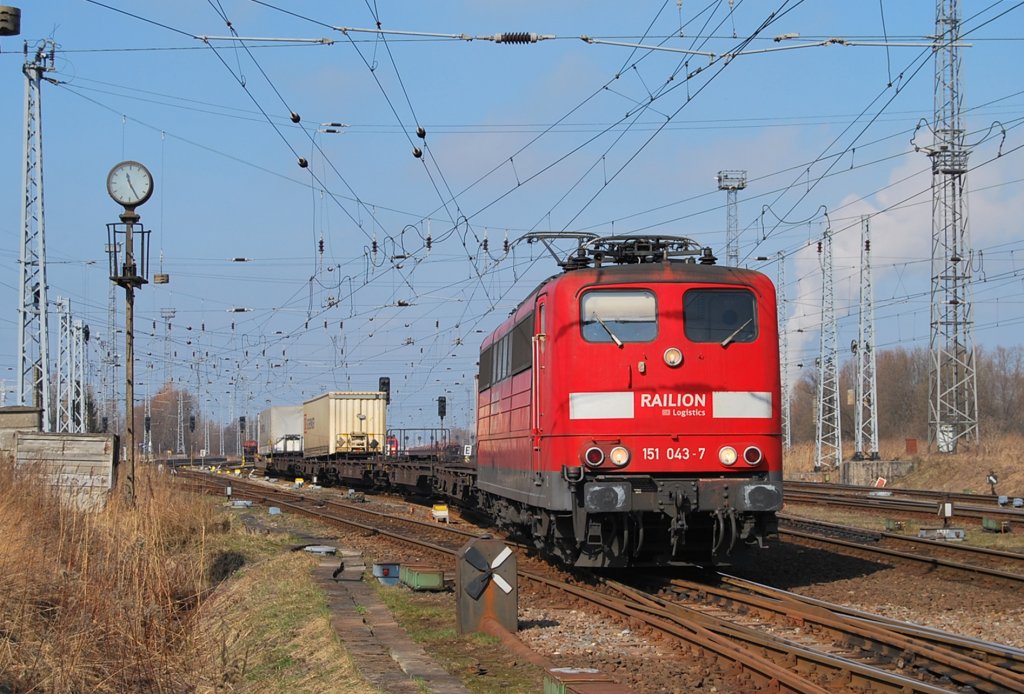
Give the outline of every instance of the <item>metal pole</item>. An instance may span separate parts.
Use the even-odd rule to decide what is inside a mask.
[[[126,441],[128,470],[125,485],[125,494],[132,503],[135,499],[135,465],[136,461],[135,438],[135,428],[133,407],[134,397],[134,287],[132,281],[125,283],[126,299],[126,314],[125,318],[126,332],[125,342],[126,350],[125,370],[126,378],[126,393],[125,398],[126,408],[125,419]],[[125,270],[123,274],[129,278],[135,278],[136,272],[133,251],[133,223],[138,220],[138,215],[126,211],[121,217],[125,224]]]

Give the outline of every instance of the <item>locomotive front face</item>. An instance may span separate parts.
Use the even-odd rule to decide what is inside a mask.
[[[535,401],[539,465],[545,478],[559,478],[568,488],[581,550],[577,564],[613,565],[640,559],[642,537],[654,563],[673,563],[687,556],[707,556],[719,563],[739,543],[759,543],[775,530],[774,514],[782,505],[779,360],[774,289],[766,276],[743,270],[666,264],[569,273],[550,294],[552,330],[545,337],[544,353],[538,355]],[[614,556],[621,551],[632,559]]]
[[[552,436],[553,459],[597,473],[709,473],[729,475],[780,470],[779,375],[774,299],[768,283],[682,282],[670,277],[633,284],[596,281],[578,286],[559,306],[570,318],[549,343],[551,372],[548,391],[540,387],[542,428]]]

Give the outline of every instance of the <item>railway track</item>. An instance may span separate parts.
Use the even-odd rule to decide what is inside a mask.
[[[837,495],[864,496],[873,492],[889,492],[894,496],[910,499],[938,502],[943,501],[949,501],[982,507],[999,507],[997,495],[915,489],[893,488],[881,488],[818,482],[805,482],[793,480],[786,480],[786,491],[822,493]],[[1010,498],[1011,506],[1014,501]]]
[[[629,598],[676,612],[714,632],[762,650],[766,657],[800,671],[810,670],[825,674],[829,687],[842,683],[856,691],[908,687],[907,691],[949,691],[948,686],[980,692],[1024,691],[1024,651],[936,631],[851,610],[722,574],[720,586],[674,578],[663,585],[648,585],[648,591],[657,591],[656,599],[620,584],[611,585]]]
[[[675,580],[660,595],[589,575],[586,584],[526,555],[519,562],[519,579],[538,592],[555,594],[559,603],[572,602],[587,610],[599,609],[633,627],[673,640],[680,658],[712,660],[737,690],[764,688],[788,692],[878,691],[930,693],[971,690],[981,692],[1024,691],[1023,652],[960,638],[954,635],[868,615],[853,615],[839,607],[806,601],[790,594],[765,595],[766,587],[720,587],[738,579],[722,579],[719,588]],[[188,475],[189,483],[221,495],[227,482],[233,487],[234,496],[272,504],[319,520],[371,533],[453,562],[456,550],[479,531],[434,523],[338,501],[233,478]],[[714,613],[724,604],[741,604],[740,593],[750,594],[743,612]],[[715,593],[712,606],[696,610],[692,596]],[[750,601],[756,601],[761,627],[752,623]],[[812,623],[816,638],[796,637]],[[651,667],[672,668],[672,659]]]
[[[972,577],[981,576],[1007,581],[1016,586],[1024,585],[1024,554],[974,546],[919,538],[891,533],[873,531],[787,515],[780,515],[780,536],[819,543],[841,552],[866,554],[874,558],[894,558],[918,564],[955,571]],[[910,546],[907,550],[898,548]]]
[[[1024,508],[1015,507],[1011,504],[1000,506],[995,497],[982,495],[933,492],[922,490],[882,489],[844,485],[831,485],[786,481],[785,496],[787,504],[804,504],[840,506],[916,516],[928,516],[934,518],[939,502],[953,502],[955,518],[980,523],[983,517],[1019,523],[1024,523]]]

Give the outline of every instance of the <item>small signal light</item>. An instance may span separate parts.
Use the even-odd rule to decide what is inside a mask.
[[[683,362],[683,355],[680,349],[675,347],[669,347],[664,353],[663,357],[666,364],[670,367],[677,367]]]
[[[736,462],[738,457],[736,449],[730,446],[724,446],[719,451],[719,459],[720,463],[726,466],[732,466]]]
[[[618,446],[611,449],[609,457],[614,466],[621,468],[625,467],[630,461],[631,456],[629,451],[626,447]]]
[[[587,465],[591,467],[599,467],[604,461],[605,456],[603,451],[597,447],[591,447],[585,452],[584,459]]]

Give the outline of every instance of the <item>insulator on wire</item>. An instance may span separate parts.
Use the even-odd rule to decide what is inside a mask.
[[[510,243],[507,237],[506,236],[503,242],[503,251],[506,255],[510,250]]]
[[[538,40],[538,34],[529,32],[502,32],[504,33],[494,35],[493,40],[497,43],[517,44],[536,43]]]
[[[482,248],[484,252],[487,252],[489,248],[489,240],[485,237],[482,242]]]
[[[424,140],[426,135],[426,131],[422,126],[418,126],[416,132],[418,137]]]
[[[324,252],[324,239],[320,238],[318,243],[319,253],[322,255]]]
[[[293,123],[299,123],[301,119],[299,115],[295,112],[291,112],[290,114],[290,118]]]
[[[375,255],[378,253],[378,243],[375,237],[372,241],[372,254]]]
[[[817,251],[819,254],[822,253],[823,247],[823,245],[821,241],[817,241]]]
[[[308,161],[304,158],[300,157],[297,162],[300,168],[307,168],[308,166]]]
[[[421,158],[423,154],[422,150],[418,147],[414,147],[412,151],[414,157],[417,158]]]
[[[432,238],[429,234],[426,238],[426,248],[428,251],[431,250],[432,246]]]

